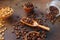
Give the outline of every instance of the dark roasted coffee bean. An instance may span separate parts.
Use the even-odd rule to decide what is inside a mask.
[[[35,36],[34,38],[33,36],[32,40],[36,40]]]
[[[14,28],[15,28],[15,26],[11,26]]]
[[[19,33],[16,33],[16,35],[19,35]]]
[[[24,36],[26,33],[27,32],[24,32]]]
[[[29,37],[27,37],[28,40],[31,38]]]
[[[40,37],[40,35],[38,34],[35,35],[38,37]]]
[[[37,40],[43,40],[41,38],[37,38]]]
[[[16,38],[17,39],[21,38],[20,37],[19,34]]]
[[[35,33],[31,34],[34,36],[35,36]]]
[[[18,30],[18,27],[15,27],[15,30]]]

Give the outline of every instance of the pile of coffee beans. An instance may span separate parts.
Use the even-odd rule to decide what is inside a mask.
[[[55,16],[50,13],[48,14],[46,14],[46,20],[48,20],[53,23],[55,22],[56,18],[56,16]]]
[[[48,14],[46,14],[46,18],[50,20],[50,21],[54,19],[53,15],[50,13]]]
[[[43,21],[44,20],[40,19],[35,18],[37,17],[37,14],[33,13],[29,13],[31,14],[27,14],[27,17],[22,18],[18,21],[20,22],[18,22],[17,23],[13,25],[14,31],[12,32],[16,34],[16,38],[18,39],[23,38],[20,40],[45,40],[46,36],[46,34],[47,34],[45,30],[37,28],[38,27],[30,28],[29,26],[22,23],[21,24],[20,20],[24,21],[24,22],[32,25],[33,24],[32,20],[38,21],[37,22],[41,25],[43,25]],[[32,30],[33,32],[31,32]],[[34,32],[34,31],[35,31],[36,32]],[[27,35],[27,36],[26,37],[26,35]]]
[[[18,24],[13,25],[14,31],[12,32],[16,34],[16,39],[21,39],[19,38],[24,37],[25,34],[29,32],[28,31],[25,27],[24,29],[24,24],[21,24],[21,22],[16,23]]]
[[[38,30],[38,28],[30,28],[30,27],[26,27],[27,25],[24,24],[19,21],[19,22],[17,22],[16,24],[13,25],[14,30],[13,33],[15,33],[16,34],[16,39],[22,39],[22,40],[26,40],[26,38],[27,38],[27,40],[45,40],[46,37],[46,31],[43,30],[41,29]],[[31,29],[31,31],[29,29]],[[31,31],[33,31],[32,33]],[[26,37],[27,34],[27,37]],[[32,30],[33,29],[33,30]],[[36,30],[35,30],[36,29]]]
[[[55,7],[54,6],[50,6],[49,10],[51,11],[47,14],[46,13],[46,18],[53,23],[55,20],[57,14],[59,14],[59,10]]]
[[[59,10],[55,7],[54,6],[50,6],[50,9],[49,7],[51,14],[52,12],[53,16],[57,16],[55,15],[59,14]]]

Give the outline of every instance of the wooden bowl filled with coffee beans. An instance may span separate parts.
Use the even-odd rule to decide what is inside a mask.
[[[25,37],[25,40],[43,40],[41,37],[40,32],[34,31],[30,31],[32,32],[27,33]]]
[[[23,7],[26,13],[29,13],[33,11],[34,7],[32,3],[28,2],[24,4]]]

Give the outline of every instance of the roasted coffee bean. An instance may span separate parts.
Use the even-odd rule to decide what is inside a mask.
[[[24,32],[24,36],[26,33],[27,32]]]
[[[19,31],[18,29],[18,33],[21,33],[20,29]]]
[[[29,37],[27,37],[28,40],[31,38]]]
[[[22,36],[21,32],[19,35]]]
[[[16,38],[17,39],[21,38],[20,37],[19,34]]]
[[[11,26],[14,28],[15,28],[15,26]]]
[[[17,35],[19,35],[18,31],[16,34]]]
[[[43,40],[41,38],[37,38],[37,40]]]
[[[34,32],[32,35],[35,36]]]
[[[18,30],[18,27],[15,27],[15,30]]]
[[[27,40],[32,40],[32,38],[30,37],[28,37]]]
[[[35,36],[34,38],[33,36],[32,40],[36,40]]]
[[[42,34],[46,34],[46,31],[42,31]]]

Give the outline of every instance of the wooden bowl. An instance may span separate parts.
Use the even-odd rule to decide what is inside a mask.
[[[28,9],[25,5],[24,9],[26,13],[29,13],[33,11],[34,7],[29,7]]]
[[[28,33],[25,35],[25,40],[27,40],[27,36],[31,33],[41,34],[40,33],[36,31],[32,31]]]
[[[32,3],[29,2],[25,4],[24,3],[23,7],[26,13],[29,13],[33,11],[34,7]]]

